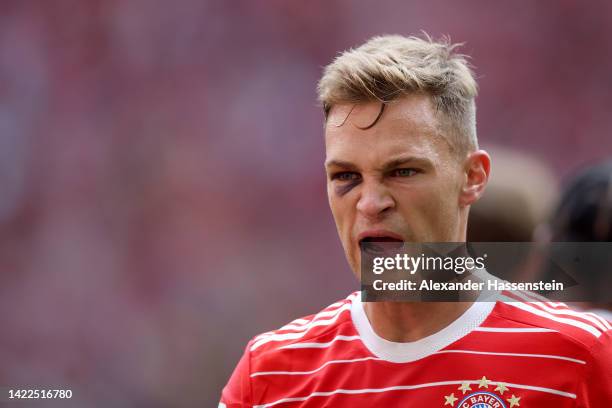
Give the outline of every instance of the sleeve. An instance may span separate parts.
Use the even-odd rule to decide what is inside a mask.
[[[595,408],[612,406],[612,331],[608,330],[607,332],[603,333],[596,345],[592,349],[590,361],[587,361],[586,376],[582,380],[578,396],[578,407],[585,408]]]
[[[242,356],[225,387],[223,388],[219,405],[219,408],[243,408],[252,407],[250,372],[250,350],[251,342],[248,343]]]

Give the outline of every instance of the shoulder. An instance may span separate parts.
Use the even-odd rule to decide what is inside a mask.
[[[601,401],[612,401],[612,328],[609,322],[596,314],[576,310],[563,303],[549,301],[531,293],[523,292],[503,292],[500,296],[491,314],[475,331],[479,335],[475,337],[479,346],[494,350],[497,354],[518,357],[529,357],[530,363],[520,373],[539,372],[538,381],[559,381],[577,401],[577,407],[588,408],[601,406]],[[533,368],[540,363],[540,369]]]
[[[317,313],[296,319],[277,329],[257,335],[248,343],[248,350],[253,358],[264,356],[271,353],[275,353],[286,349],[299,348],[301,344],[309,343],[313,341],[329,335],[356,334],[350,315],[350,312],[353,300],[359,295],[359,292],[354,292],[346,298],[336,302],[326,307]]]
[[[328,353],[318,354],[318,358],[308,351],[315,349],[325,348],[336,341],[346,341],[358,338],[357,334],[351,319],[351,310],[352,302],[360,292],[355,292],[344,299],[329,305],[318,313],[296,319],[278,329],[261,334],[253,338],[248,342],[243,355],[223,391],[221,401],[227,407],[240,407],[253,405],[253,401],[258,401],[262,390],[270,390],[271,385],[269,378],[279,378],[281,382],[284,377],[275,375],[291,369],[310,363],[317,359],[324,359],[328,357]],[[283,390],[286,384],[278,387]],[[262,378],[268,379],[263,382]]]
[[[594,350],[609,346],[612,326],[607,320],[595,314],[576,310],[563,303],[550,301],[540,296],[528,292],[514,291],[503,291],[489,321],[502,326],[509,326],[528,333],[547,333],[546,337],[540,336],[541,341],[550,344],[558,344],[562,347],[573,349],[580,352],[586,357]]]

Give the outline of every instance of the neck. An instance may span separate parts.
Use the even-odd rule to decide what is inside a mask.
[[[413,342],[431,335],[445,328],[462,315],[473,304],[472,300],[463,302],[364,302],[364,311],[375,333],[386,340],[394,342]],[[460,221],[457,226],[458,230],[454,240],[449,242],[465,242],[467,234],[467,221]],[[462,209],[463,215],[459,220],[467,220],[469,207]]]
[[[473,302],[366,302],[364,306],[364,310],[375,333],[384,339],[394,342],[411,342],[416,341],[440,331],[458,318],[471,306]]]

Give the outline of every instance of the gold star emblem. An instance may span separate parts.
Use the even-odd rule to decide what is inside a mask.
[[[512,408],[516,406],[520,406],[519,399],[520,401],[520,397],[516,397],[513,393],[512,396],[512,397],[506,400],[510,403],[510,408]]]
[[[471,388],[469,383],[468,382],[464,382],[458,389],[459,390],[461,390],[464,395],[467,391],[471,391]]]
[[[481,380],[480,379],[478,383],[479,385],[478,389],[479,388],[488,388],[489,384],[492,381],[488,380],[484,375]]]
[[[499,392],[502,396],[504,392],[509,390],[507,386],[503,382],[499,382],[498,381],[497,386],[494,391],[499,391]]]
[[[454,403],[459,399],[454,396],[454,393],[452,393],[448,396],[446,396],[444,397],[446,401],[444,405],[450,405],[452,408],[454,405]]]

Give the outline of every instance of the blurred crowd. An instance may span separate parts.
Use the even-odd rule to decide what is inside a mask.
[[[526,191],[530,220],[516,229],[517,240],[529,240],[555,204],[559,184],[585,165],[601,160],[612,153],[612,93],[612,3],[601,0],[585,5],[568,0],[516,4],[484,1],[416,3],[395,1],[367,2],[206,1],[114,0],[28,2],[9,0],[0,3],[0,386],[53,386],[73,389],[73,406],[166,407],[214,406],[249,337],[319,309],[358,288],[346,264],[327,205],[323,164],[322,115],[316,101],[315,86],[322,69],[338,52],[379,33],[450,35],[470,56],[479,80],[478,129],[482,148],[500,151],[500,172],[493,152],[493,180]],[[479,213],[498,212],[508,215],[522,207],[502,205],[510,199],[502,198]]]

